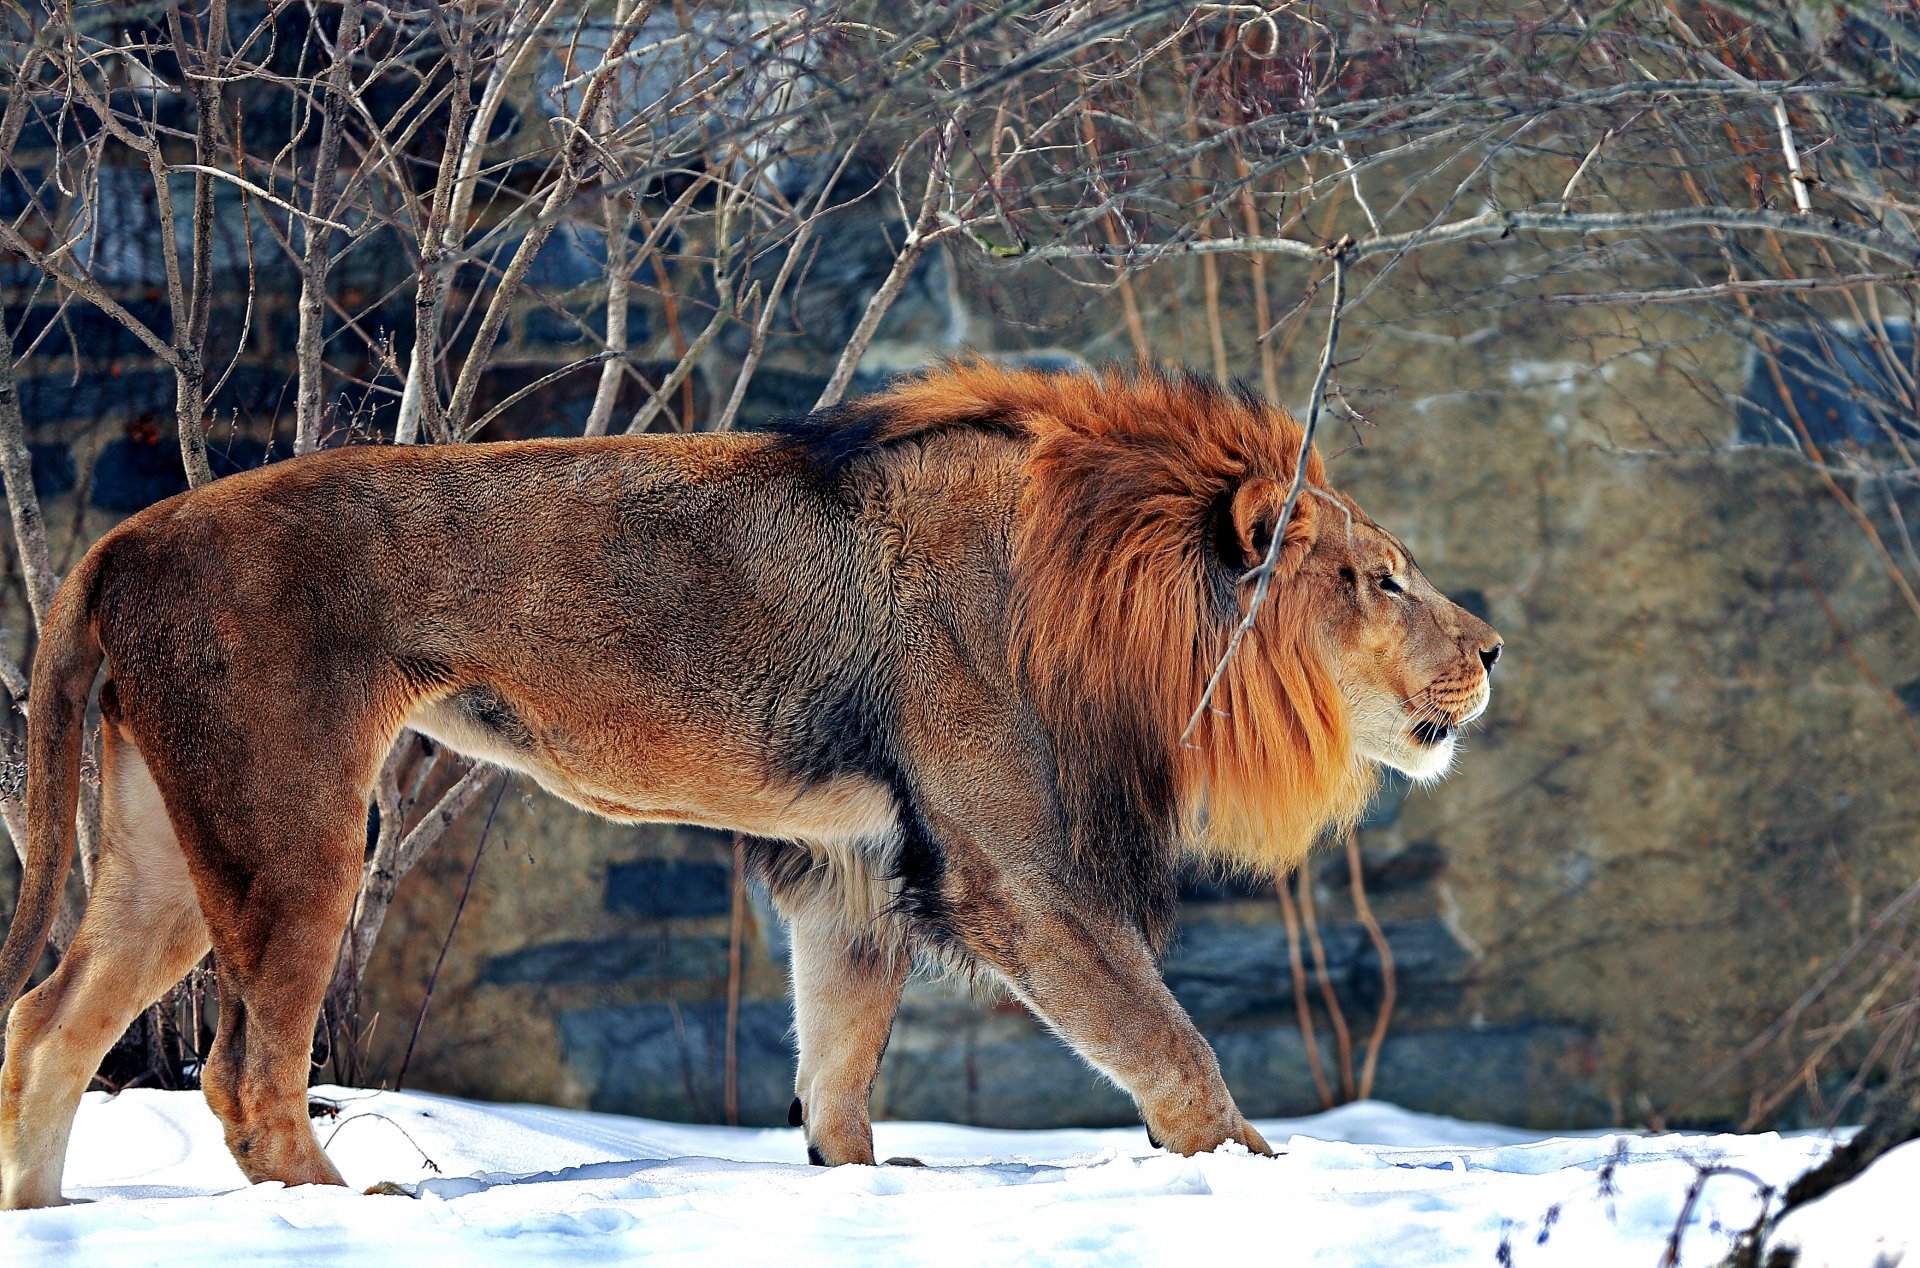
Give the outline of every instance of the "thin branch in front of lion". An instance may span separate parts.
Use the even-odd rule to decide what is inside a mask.
[[[490,765],[483,764],[475,768],[488,776],[498,773],[500,778],[492,804],[482,827],[478,844],[464,881],[448,930],[426,984],[422,1000],[395,1078],[394,1090],[401,1090],[437,986],[437,982],[453,937],[467,904],[478,867],[484,855],[493,824],[505,792],[512,779],[511,773]]]
[[[1327,490],[1307,487],[1304,491],[1329,503],[1343,516],[1346,536],[1351,541],[1353,522],[1351,507]]]
[[[1344,236],[1328,249],[1333,263],[1333,289],[1327,337],[1312,391],[1289,489],[1272,532],[1264,560],[1255,571],[1256,583],[1246,614],[1235,629],[1183,731],[1180,743],[1189,745],[1216,692],[1230,662],[1251,629],[1270,588],[1285,534],[1306,481],[1307,465],[1322,408],[1323,395],[1336,355],[1346,293],[1346,258],[1353,239]]]

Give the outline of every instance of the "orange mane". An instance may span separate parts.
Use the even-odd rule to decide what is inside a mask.
[[[1174,836],[1216,860],[1270,874],[1298,863],[1321,830],[1355,820],[1374,787],[1374,768],[1354,754],[1345,705],[1313,631],[1311,591],[1278,575],[1253,628],[1230,663],[1201,724],[1187,744],[1181,736],[1243,609],[1250,587],[1236,588],[1211,544],[1219,510],[1250,480],[1270,483],[1275,508],[1294,471],[1302,425],[1243,386],[1228,390],[1201,376],[1107,370],[1095,376],[1050,374],[971,361],[951,363],[844,408],[840,452],[952,428],[987,428],[1029,438],[1023,506],[1015,536],[1012,657],[1055,748],[1064,805],[1081,857],[1097,854],[1111,867],[1136,850],[1160,850]],[[1298,501],[1284,546],[1304,553],[1323,500],[1307,495]],[[1315,451],[1308,458],[1308,484],[1326,490],[1324,466]]]

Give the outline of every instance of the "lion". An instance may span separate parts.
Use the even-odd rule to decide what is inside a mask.
[[[703,434],[330,450],[230,477],[147,508],[101,538],[59,589],[34,664],[28,752],[28,846],[20,901],[0,955],[0,992],[13,1001],[45,942],[70,858],[87,702],[103,662],[101,851],[85,919],[57,971],[11,1008],[0,1088],[0,1196],[9,1209],[58,1203],[66,1143],[82,1089],[115,1037],[212,947],[222,1007],[202,1085],[248,1180],[342,1184],[309,1124],[305,1094],[312,1034],[361,875],[367,806],[383,758],[404,727],[523,774],[576,805],[616,820],[690,823],[740,832],[790,927],[798,1057],[793,1118],[816,1164],[873,1163],[868,1099],[910,963],[923,952],[995,978],[1136,1103],[1153,1141],[1180,1154],[1268,1146],[1235,1105],[1210,1048],[1159,977],[1184,854],[1270,875],[1297,864],[1318,833],[1357,818],[1383,765],[1429,781],[1447,771],[1458,730],[1485,710],[1500,636],[1435,590],[1400,543],[1330,485],[1317,452],[1275,554],[1270,593],[1190,736],[1186,725],[1254,591],[1302,444],[1301,424],[1246,389],[1146,370],[1060,376],[959,361],[763,434]]]

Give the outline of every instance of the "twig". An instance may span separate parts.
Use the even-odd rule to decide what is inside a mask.
[[[1269,542],[1265,558],[1255,571],[1256,585],[1245,616],[1236,627],[1182,733],[1181,744],[1187,745],[1197,730],[1234,655],[1250,631],[1271,586],[1286,531],[1303,488],[1326,385],[1336,355],[1346,293],[1347,254],[1353,244],[1351,238],[1344,237],[1329,249],[1333,264],[1332,297],[1327,336],[1311,395],[1291,482]]]
[[[494,289],[478,328],[471,339],[446,412],[451,426],[456,432],[463,427],[479,382],[514,298],[534,260],[559,223],[559,211],[583,185],[599,152],[586,125],[596,117],[602,99],[618,68],[615,60],[623,54],[654,7],[653,0],[643,0],[637,14],[625,6],[615,24],[602,62],[583,92],[578,120],[570,121],[570,134],[561,155],[561,170]]]
[[[963,115],[956,111],[942,128],[916,217],[889,272],[865,308],[814,408],[825,409],[840,401],[880,323],[905,284],[926,247],[945,231],[938,224],[938,196],[946,182]]]
[[[0,477],[3,481],[26,592],[36,628],[42,626],[59,584],[54,573],[39,501],[31,477],[31,454],[25,439],[25,427],[16,384],[11,348],[0,348]],[[19,669],[15,666],[8,675],[8,687],[15,700],[24,704],[28,690]],[[21,677],[17,690],[11,679]]]
[[[748,193],[744,185],[729,191],[722,199],[716,215],[714,274],[715,307],[710,319],[700,333],[684,351],[671,371],[650,392],[649,399],[634,413],[626,428],[627,434],[636,435],[646,431],[674,393],[684,384],[690,385],[691,373],[735,311],[736,299],[730,260],[726,256],[733,232],[733,220]],[[690,403],[684,425],[690,429],[693,423]],[[759,290],[756,282],[747,297],[750,303]]]
[[[0,682],[14,702],[15,708],[25,714],[28,706],[29,682],[22,668],[4,649],[8,640],[6,632],[0,630]]]
[[[1733,280],[1716,284],[1648,290],[1542,296],[1539,302],[1551,306],[1615,306],[1651,303],[1679,303],[1751,293],[1809,292],[1875,285],[1896,285],[1920,280],[1920,270],[1896,270],[1843,275],[1774,279]]]
[[[460,441],[469,441],[481,432],[496,418],[529,396],[559,380],[582,369],[615,361],[623,355],[623,351],[610,348],[559,367],[512,393],[471,424],[464,428],[459,435]],[[600,432],[586,431],[587,435],[604,434],[604,429]]]
[[[1687,1190],[1680,1210],[1670,1231],[1657,1268],[1678,1268],[1683,1240],[1708,1181],[1720,1175],[1744,1179],[1755,1187],[1761,1199],[1763,1219],[1777,1191],[1752,1171],[1736,1166],[1722,1164],[1696,1165],[1696,1173]]]
[[[1357,1094],[1360,1099],[1371,1099],[1379,1057],[1397,1002],[1397,973],[1392,948],[1373,912],[1365,890],[1362,861],[1356,831],[1349,829],[1345,834],[1344,842],[1349,866],[1352,897],[1356,913],[1381,961],[1382,997],[1372,1030],[1368,1038],[1362,1070],[1358,1081]]]
[[[1495,210],[1430,228],[1367,238],[1352,245],[1345,255],[1352,264],[1374,256],[1529,232],[1592,235],[1620,233],[1661,233],[1700,229],[1778,233],[1848,246],[1911,266],[1918,253],[1912,243],[1899,235],[1834,220],[1766,210],[1716,206],[1698,206],[1627,212],[1560,213],[1556,211]],[[1003,253],[1003,258],[1035,260],[1091,259],[1131,264],[1189,254],[1260,253],[1313,261],[1326,252],[1322,246],[1290,237],[1250,236],[1168,242],[1118,250],[1091,244],[1063,243]]]
[[[1560,210],[1564,213],[1568,211],[1574,188],[1607,143],[1616,133],[1617,129],[1609,126],[1589,150],[1578,165],[1562,190],[1559,201]]]
[[[1275,878],[1275,888],[1287,934],[1290,967],[1297,1020],[1306,1052],[1310,1073],[1324,1108],[1332,1108],[1337,1103],[1323,1069],[1314,1025],[1302,950],[1301,921],[1290,887],[1290,876],[1283,874]]]
[[[395,1081],[395,1091],[401,1090],[451,942],[467,903],[478,867],[487,847],[490,831],[505,791],[511,780],[510,774],[503,771],[474,855],[467,872],[456,908],[426,986]]]
[[[1782,150],[1789,173],[1789,180],[1797,209],[1803,215],[1811,214],[1812,210],[1808,186],[1809,182],[1803,171],[1799,154],[1794,139],[1784,100],[1777,97],[1773,103],[1773,112],[1778,128]]]
[[[636,217],[634,199],[630,196],[624,200],[609,200],[607,211],[607,296],[605,306],[605,337],[607,352],[583,433],[587,437],[606,435],[620,382],[625,372],[624,360],[628,349],[628,313],[633,267],[627,255],[632,230]],[[491,413],[475,427],[484,425]]]
[[[365,865],[357,913],[353,925],[353,982],[362,980],[398,883],[479,794],[499,769],[486,763],[478,763],[445,792],[429,813],[403,838],[394,839],[390,849],[383,829],[383,838],[374,855]]]
[[[742,951],[745,911],[745,848],[743,835],[736,832],[732,840],[733,875],[729,924],[728,967],[724,1063],[724,1100],[726,1119],[729,1126],[737,1126],[739,1122],[737,1074],[737,1041],[742,979]]]
[[[318,447],[325,389],[322,354],[326,284],[330,261],[328,228],[350,229],[325,218],[323,213],[332,197],[338,167],[342,122],[349,93],[351,60],[359,41],[363,0],[345,0],[342,6],[327,81],[308,213],[305,217],[296,345],[297,376],[295,454],[310,452]]]
[[[1315,976],[1335,1039],[1342,1094],[1346,1101],[1352,1101],[1356,1094],[1350,1030],[1330,979],[1327,954],[1319,931],[1313,877],[1303,865],[1295,873],[1302,927],[1313,955]]]
[[[732,429],[763,354],[771,325],[795,267],[805,253],[816,226],[821,223],[831,193],[856,151],[854,146],[848,146],[834,169],[823,183],[810,212],[796,227],[772,283],[760,300],[760,313],[751,328],[748,348],[737,372],[728,400],[712,422],[713,430],[722,431]],[[870,118],[861,130],[861,136],[872,122]]]

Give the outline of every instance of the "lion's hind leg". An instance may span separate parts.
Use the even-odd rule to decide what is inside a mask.
[[[869,1100],[911,959],[902,920],[893,910],[889,888],[857,846],[828,851],[759,838],[749,840],[749,857],[789,922],[798,1060],[790,1125],[805,1127],[809,1161],[819,1165],[874,1163]]]
[[[135,745],[109,722],[103,725],[103,798],[100,858],[86,912],[75,938],[53,976],[18,1002],[8,1019],[6,1061],[0,1073],[0,1205],[14,1209],[58,1204],[66,1149],[79,1099],[103,1056],[137,1014],[179,980],[208,949],[208,935],[180,846],[145,761]]]
[[[319,1144],[308,1116],[306,1095],[315,1027],[357,889],[364,845],[365,801],[353,788],[322,785],[288,792],[265,805],[223,808],[242,851],[225,853],[203,881],[202,894],[213,941],[220,1006],[216,1037],[201,1080],[207,1101],[222,1122],[229,1150],[251,1182],[278,1181],[288,1185],[345,1183]]]
[[[869,1110],[871,1091],[888,1040],[911,956],[879,928],[850,932],[835,909],[818,902],[795,913],[792,923],[792,964],[799,1051],[794,1119],[804,1120],[810,1162],[822,1165],[875,1162]]]

